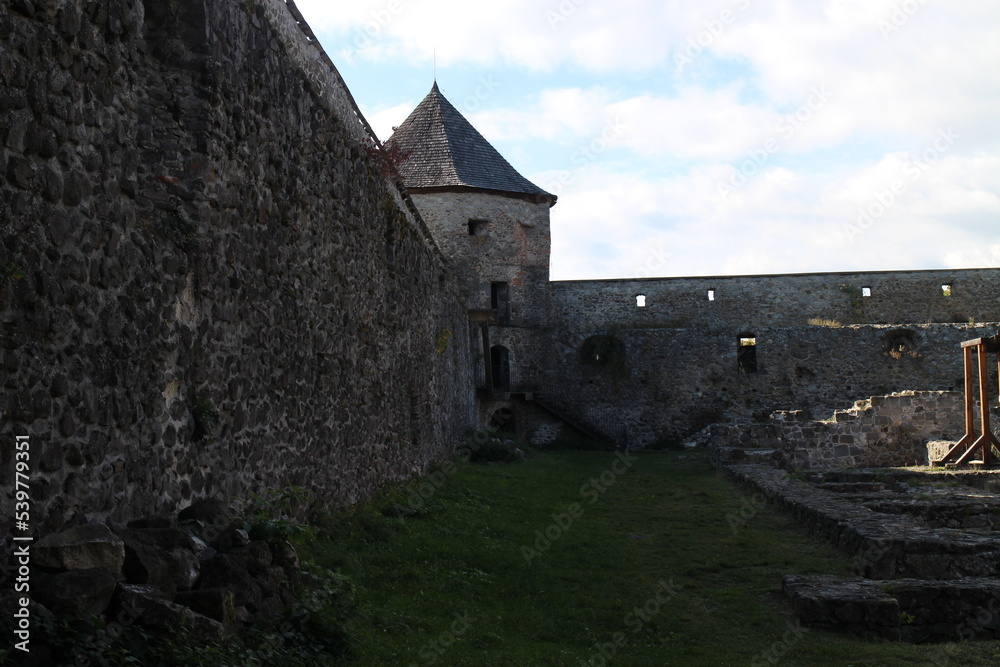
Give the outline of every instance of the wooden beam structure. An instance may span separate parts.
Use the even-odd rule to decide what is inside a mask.
[[[489,325],[497,323],[497,311],[490,309],[474,309],[468,311],[470,322],[477,324],[480,328],[485,366],[485,393],[492,395],[494,387],[490,350]]]
[[[1000,443],[990,428],[987,354],[997,354],[998,383],[1000,380],[1000,333],[990,337],[974,339],[961,343],[964,359],[965,387],[965,435],[939,460],[930,462],[932,466],[952,466],[973,465],[987,467],[995,464],[994,447],[1000,453]],[[979,428],[976,427],[975,418],[976,394],[973,379],[974,374],[978,376]],[[973,353],[976,357],[976,369],[974,369]]]

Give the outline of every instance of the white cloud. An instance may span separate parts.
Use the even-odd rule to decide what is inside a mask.
[[[996,220],[1000,212],[1000,170],[996,161],[954,156],[943,158],[915,180],[907,180],[907,159],[893,155],[859,172],[848,170],[807,174],[780,168],[765,171],[725,201],[719,198],[716,185],[728,167],[721,165],[700,167],[680,176],[638,181],[627,174],[611,173],[594,166],[577,174],[553,209],[553,277],[557,279],[615,277],[642,275],[707,275],[978,266],[995,265],[996,244],[985,244],[984,239],[995,238]],[[890,186],[900,180],[906,187],[894,195]],[[669,261],[650,264],[650,258],[667,254]],[[970,188],[968,174],[975,174],[979,185]],[[597,245],[603,245],[598,262],[592,260]],[[942,215],[951,223],[942,225]]]
[[[380,140],[385,141],[391,136],[396,126],[400,125],[413,110],[417,103],[408,101],[391,107],[370,110],[362,109],[363,114]]]
[[[651,0],[612,3],[593,0],[517,0],[471,5],[453,0],[379,0],[335,4],[320,0],[296,0],[310,24],[333,35],[323,40],[338,66],[346,58],[384,64],[429,64],[436,47],[438,66],[498,72],[505,82],[538,81],[537,89],[518,98],[504,94],[466,111],[467,118],[517,166],[528,164],[538,184],[561,195],[553,214],[553,274],[556,278],[629,276],[649,271],[649,257],[670,255],[657,272],[672,275],[996,265],[1000,188],[1000,78],[994,74],[1000,58],[1000,6],[975,0],[827,0],[823,2],[716,0],[703,3]],[[394,98],[367,115],[383,137],[413,109]],[[944,151],[934,148],[943,131],[958,136]],[[866,210],[872,223],[848,233]],[[720,197],[720,183],[732,186],[728,197]],[[888,191],[893,201],[878,210]]]
[[[985,247],[958,251],[947,253],[945,257],[947,268],[991,268],[1000,267],[1000,244],[992,244]]]

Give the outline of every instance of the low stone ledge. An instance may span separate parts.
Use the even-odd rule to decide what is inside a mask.
[[[946,579],[1000,576],[1000,540],[991,534],[965,533],[947,529],[926,527],[913,515],[876,512],[853,498],[794,479],[787,472],[762,465],[731,465],[725,469],[740,483],[761,494],[797,519],[816,534],[823,536],[854,560],[858,573],[872,579],[918,578],[931,579]]]
[[[958,641],[970,639],[1000,639],[1000,579],[980,578],[934,581],[916,579],[876,580],[840,577],[831,575],[789,575],[784,578],[783,587],[801,624],[806,627],[847,632],[864,637],[919,642]]]

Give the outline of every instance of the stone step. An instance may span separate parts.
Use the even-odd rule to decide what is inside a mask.
[[[941,460],[956,443],[956,441],[937,440],[933,441],[929,441],[926,445],[927,453],[927,459],[932,465],[936,462]]]
[[[780,451],[773,449],[759,449],[747,447],[712,447],[710,453],[712,464],[718,467],[733,464],[747,464],[756,463],[772,465],[777,457],[781,455]]]
[[[1000,579],[986,578],[968,578],[945,580],[899,579],[886,581],[825,575],[789,575],[783,578],[783,588],[800,623],[806,627],[846,632],[868,638],[878,638],[911,642],[958,641],[969,639],[1000,639]]]
[[[848,495],[834,492],[790,477],[787,472],[768,466],[743,463],[725,466],[725,470],[741,484],[750,488],[795,517],[801,525],[830,541],[854,560],[858,574],[874,579],[913,578],[954,579],[962,577],[1000,577],[1000,541],[989,531],[961,531],[929,527],[915,515],[876,512]]]
[[[888,486],[882,482],[824,482],[816,485],[820,488],[837,493],[867,493],[884,491]]]

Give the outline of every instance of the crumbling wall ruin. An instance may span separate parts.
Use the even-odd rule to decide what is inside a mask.
[[[774,410],[802,410],[818,419],[851,406],[858,396],[875,396],[901,391],[951,391],[962,389],[963,369],[959,346],[962,341],[995,333],[1000,314],[1000,269],[967,270],[552,282],[554,353],[542,392],[556,403],[589,412],[591,422],[618,422],[633,446],[678,441],[713,422],[764,419]],[[589,342],[607,339],[620,341],[621,359],[588,360],[586,352]]]
[[[714,465],[721,466],[749,459],[767,462],[789,470],[814,470],[898,466],[928,465],[927,442],[937,440],[959,440],[964,433],[964,398],[960,392],[906,391],[857,401],[851,408],[837,411],[827,419],[817,421],[800,411],[775,411],[766,422],[717,424],[709,426],[694,439],[707,443],[711,451]]]

